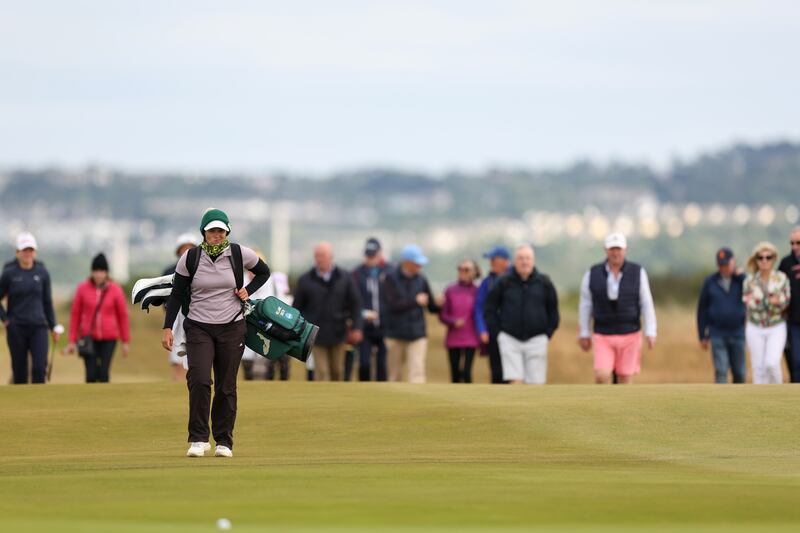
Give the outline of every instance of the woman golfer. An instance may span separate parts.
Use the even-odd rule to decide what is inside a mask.
[[[0,302],[7,297],[7,309],[0,304],[0,321],[7,329],[7,341],[10,353],[14,385],[28,383],[30,362],[32,383],[45,383],[47,368],[48,346],[48,331],[50,331],[54,343],[58,341],[59,336],[52,299],[50,276],[44,265],[36,260],[38,246],[33,235],[24,231],[17,237],[16,250],[16,259],[3,267],[0,277]]]
[[[188,362],[187,382],[189,391],[189,447],[187,457],[200,457],[210,450],[209,437],[209,408],[216,447],[215,456],[232,457],[233,433],[237,407],[237,375],[244,348],[246,325],[242,312],[243,302],[267,281],[270,275],[268,267],[251,248],[229,243],[230,223],[227,215],[221,210],[211,208],[204,213],[200,226],[203,241],[198,248],[191,249],[182,255],[177,265],[163,329],[162,346],[171,351],[173,342],[172,328],[178,311],[189,308],[184,324]],[[248,269],[254,276],[246,288],[237,287],[237,279],[243,279],[243,272],[236,273],[233,266],[240,260],[238,267]],[[211,405],[212,367],[214,372],[214,397]]]

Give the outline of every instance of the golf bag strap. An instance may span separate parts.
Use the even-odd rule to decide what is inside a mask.
[[[187,252],[186,266],[189,273],[189,284],[191,284],[199,266],[200,259],[201,255],[201,250],[199,246],[192,248]]]
[[[229,256],[233,270],[235,279],[236,289],[240,289],[244,287],[244,272],[242,251],[240,245],[236,243],[230,243],[231,251],[231,256]]]
[[[239,244],[235,243],[230,243],[231,251],[231,255],[228,257],[230,261],[234,273],[235,283],[237,291],[244,287],[244,272],[242,252]],[[230,322],[232,323],[238,319],[244,312],[245,306],[244,301],[242,301],[241,309]]]

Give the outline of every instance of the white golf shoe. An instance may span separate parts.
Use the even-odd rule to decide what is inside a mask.
[[[220,457],[232,457],[233,455],[232,450],[226,446],[218,445],[217,445],[215,449],[215,456]]]
[[[211,450],[211,445],[207,442],[192,442],[186,454],[189,457],[200,457],[204,456],[205,452]]]

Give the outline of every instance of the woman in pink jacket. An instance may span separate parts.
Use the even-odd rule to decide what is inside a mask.
[[[458,281],[447,288],[444,295],[445,301],[439,318],[448,328],[445,344],[448,350],[453,383],[472,383],[471,371],[475,350],[480,345],[474,322],[474,309],[478,288],[474,281],[480,277],[479,267],[474,260],[462,260],[458,267]]]
[[[86,382],[108,382],[112,356],[118,340],[122,340],[122,355],[127,358],[129,350],[130,331],[126,301],[121,287],[110,279],[107,258],[101,253],[92,260],[91,275],[87,280],[78,285],[72,305],[69,336],[69,343],[65,351],[72,353],[77,349],[84,361],[86,369]]]

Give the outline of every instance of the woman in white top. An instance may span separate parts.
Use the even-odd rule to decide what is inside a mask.
[[[746,341],[750,352],[753,380],[754,384],[777,384],[783,382],[781,363],[787,335],[787,331],[784,313],[790,302],[790,285],[787,277],[784,273],[774,269],[778,255],[777,247],[768,242],[760,242],[755,248],[747,263],[748,273],[744,283],[743,298],[747,310]]]

